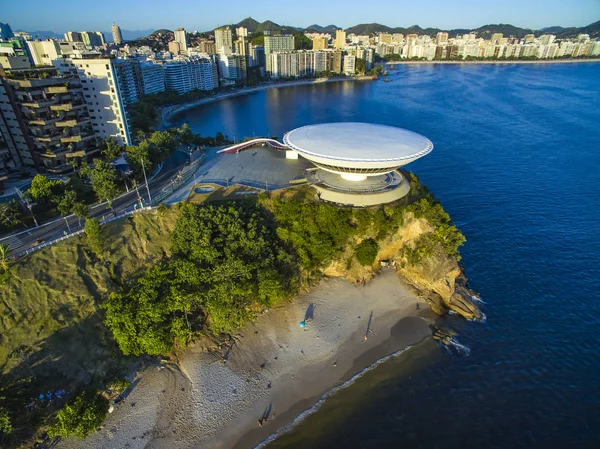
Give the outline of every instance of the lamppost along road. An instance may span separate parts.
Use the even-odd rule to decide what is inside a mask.
[[[41,243],[54,240],[63,236],[70,231],[73,232],[82,229],[83,225],[76,216],[71,215],[67,218],[59,217],[53,221],[14,235],[1,239],[0,243],[9,244],[12,253],[20,252]],[[171,181],[184,166],[185,162],[189,161],[190,157],[181,151],[175,151],[164,162],[163,168],[157,176],[149,181],[147,189],[139,189],[144,206],[149,206],[150,202],[148,197],[151,193],[157,193],[171,185]],[[128,192],[113,201],[114,214],[118,215],[131,211],[139,207],[138,191],[131,188]],[[113,216],[105,202],[91,206],[88,210],[88,218],[96,218],[100,220]]]

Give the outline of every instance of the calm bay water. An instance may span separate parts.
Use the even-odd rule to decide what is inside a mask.
[[[276,135],[302,125],[333,121],[363,121],[400,126],[423,134],[431,139],[436,147],[432,153],[409,166],[434,193],[469,240],[461,251],[471,287],[482,294],[486,323],[469,323],[455,317],[447,317],[444,323],[459,332],[459,340],[471,349],[469,356],[454,356],[430,342],[381,365],[329,400],[322,408],[269,447],[362,448],[393,447],[461,448],[468,447],[554,447],[600,447],[600,133],[600,63],[583,64],[406,66],[390,73],[391,82],[336,83],[275,89],[214,103],[184,113],[174,120],[178,125],[187,122],[193,130],[207,136],[220,131],[229,136]]]

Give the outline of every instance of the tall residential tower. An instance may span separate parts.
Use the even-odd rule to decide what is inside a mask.
[[[119,26],[113,23],[111,29],[114,43],[117,45],[121,45],[123,41],[122,36],[122,34]]]

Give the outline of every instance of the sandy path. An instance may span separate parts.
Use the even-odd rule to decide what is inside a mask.
[[[137,385],[125,402],[109,416],[103,429],[83,442],[68,440],[59,446],[66,448],[157,448],[161,447],[184,448],[198,447],[205,448],[253,447],[293,421],[301,413],[310,408],[326,393],[385,356],[420,341],[430,334],[428,323],[419,317],[416,305],[419,299],[408,291],[392,270],[386,270],[363,288],[341,279],[328,279],[293,302],[264,314],[241,331],[225,363],[221,354],[201,353],[191,347],[180,360],[181,372],[175,367],[150,367],[143,372]],[[303,330],[299,325],[311,306],[314,318]],[[268,410],[269,420],[259,428],[258,420]],[[369,322],[371,331],[364,342]]]

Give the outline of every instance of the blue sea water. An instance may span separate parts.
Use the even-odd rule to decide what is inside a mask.
[[[302,125],[332,121],[363,121],[400,126],[423,134],[432,140],[436,149],[429,155],[408,166],[433,191],[468,239],[461,252],[471,287],[482,294],[485,323],[470,323],[455,317],[447,317],[444,324],[458,331],[458,340],[470,348],[469,355],[454,355],[430,342],[382,364],[348,388],[328,399],[325,405],[290,432],[268,447],[361,448],[413,447],[440,448],[531,448],[600,447],[600,63],[574,64],[500,65],[425,65],[401,66],[390,74],[391,82],[348,82],[274,89],[207,105],[178,115],[176,124],[188,123],[194,131],[208,136],[220,130],[231,138],[258,135],[277,135]]]

